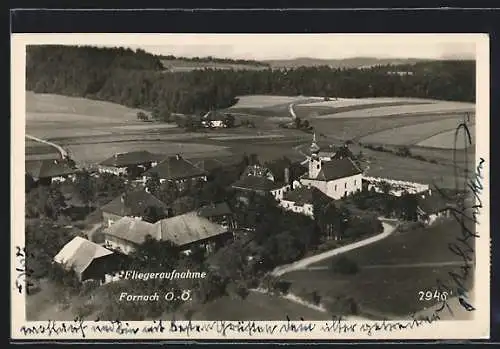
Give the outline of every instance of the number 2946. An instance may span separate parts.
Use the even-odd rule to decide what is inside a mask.
[[[418,297],[419,301],[429,301],[433,300],[442,301],[446,301],[448,297],[448,292],[433,291],[427,290],[429,291],[419,291],[418,293]]]

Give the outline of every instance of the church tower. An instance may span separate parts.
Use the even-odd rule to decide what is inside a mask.
[[[320,147],[318,145],[317,146],[315,132],[313,135],[313,139],[309,150],[310,150],[311,155],[309,161],[309,178],[316,178],[321,170],[321,160],[319,156]]]

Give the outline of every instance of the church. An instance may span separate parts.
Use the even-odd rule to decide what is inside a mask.
[[[339,199],[362,190],[362,172],[354,162],[348,157],[335,157],[335,154],[327,154],[321,150],[316,141],[316,137],[314,134],[312,143],[309,150],[311,155],[308,160],[308,173],[300,179],[300,183],[304,186],[317,188],[332,199]]]

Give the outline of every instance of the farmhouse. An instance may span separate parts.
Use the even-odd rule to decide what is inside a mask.
[[[184,214],[164,219],[154,224],[153,237],[159,240],[167,240],[172,242],[180,248],[183,253],[190,254],[193,247],[203,247],[207,252],[211,252],[216,248],[221,246],[233,237],[232,230],[213,222],[206,218],[199,215],[195,210]]]
[[[117,261],[114,256],[113,252],[95,243],[80,237],[76,237],[65,245],[54,258],[53,261],[59,264],[67,270],[73,269],[77,276],[80,282],[91,279],[103,281],[106,273],[114,269]]]
[[[65,182],[67,179],[74,180],[77,170],[70,161],[58,159],[46,159],[44,160],[31,160],[25,161],[25,172],[31,176],[33,180],[40,184],[49,184],[55,182]]]
[[[109,173],[117,175],[137,174],[138,175],[152,167],[156,166],[158,162],[164,158],[164,156],[159,154],[153,154],[147,151],[133,151],[135,152],[120,153],[114,154],[114,155],[98,164],[98,171],[101,173]]]
[[[328,196],[318,189],[314,187],[308,187],[300,186],[290,191],[286,192],[283,196],[283,199],[279,202],[279,206],[283,207],[286,210],[298,213],[303,214],[310,217],[314,217],[314,202],[327,202],[332,200]]]
[[[103,221],[108,227],[123,217],[138,217],[143,218],[148,214],[148,210],[154,210],[154,211],[160,219],[166,217],[169,213],[169,207],[163,202],[151,194],[144,190],[136,190],[124,193],[114,199],[110,202],[100,208]]]
[[[203,127],[208,128],[223,128],[227,127],[226,123],[226,119],[225,115],[215,111],[209,111],[201,117],[201,123]]]
[[[339,199],[343,197],[354,193],[362,189],[362,172],[350,158],[333,158],[330,160],[323,160],[319,155],[320,149],[316,142],[315,135],[313,141],[310,147],[311,155],[309,159],[309,172],[299,180],[302,185],[316,187],[328,196],[334,199]]]
[[[221,225],[226,228],[233,230],[237,228],[237,224],[232,211],[229,206],[225,201],[220,203],[215,203],[201,207],[198,211],[198,215],[202,217],[206,218],[213,222]]]
[[[181,190],[187,186],[190,181],[193,184],[199,181],[207,181],[207,172],[197,167],[191,162],[183,158],[178,154],[175,156],[169,157],[154,167],[145,172],[143,176],[143,182],[145,183],[148,178],[155,174],[159,177],[161,183],[168,181],[173,183]]]
[[[281,183],[275,180],[273,174],[266,168],[256,165],[250,165],[245,170],[240,179],[231,185],[232,188],[243,193],[253,192],[263,196],[267,193],[271,193],[276,200],[281,200],[285,192],[291,189],[291,186],[288,182],[288,175],[285,175],[285,182]]]
[[[419,220],[424,223],[430,225],[434,223],[438,218],[442,218],[449,217],[451,213],[452,206],[443,199],[440,195],[434,195],[430,194],[428,195],[423,195],[419,196],[417,206],[417,215]]]
[[[170,241],[180,248],[181,252],[189,254],[194,246],[199,246],[204,248],[209,252],[215,247],[222,244],[232,237],[232,233],[226,228],[221,225],[212,222],[206,218],[199,216],[197,212],[193,211],[184,214],[160,220],[154,224],[143,221],[139,218],[124,217],[106,229],[103,233],[106,247],[124,254],[130,254],[149,236],[157,240],[164,241]]]
[[[209,173],[215,170],[222,169],[226,167],[236,165],[241,162],[241,157],[231,156],[224,156],[226,157],[203,158],[189,158],[188,160],[195,166],[205,172]]]
[[[105,247],[123,254],[127,255],[135,251],[136,247],[144,243],[146,236],[151,235],[152,231],[154,225],[144,221],[140,218],[136,217],[123,217],[107,228],[103,231],[104,243]]]

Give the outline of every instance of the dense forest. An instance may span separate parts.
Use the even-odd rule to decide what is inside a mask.
[[[164,72],[160,57],[139,50],[135,51],[121,48],[110,48],[55,46],[29,46],[27,50],[27,89],[39,93],[52,93],[98,99],[151,110],[155,108],[181,113],[191,113],[216,108],[225,108],[236,102],[236,96],[250,94],[299,95],[353,98],[370,97],[414,97],[473,102],[475,98],[475,61],[436,61],[394,66],[387,65],[360,69],[334,69],[327,67],[302,67],[294,69],[252,71],[216,70],[209,69],[186,72]],[[395,71],[409,71],[413,74],[389,74]]]
[[[268,63],[252,60],[237,59],[223,58],[218,58],[210,56],[204,57],[177,57],[173,55],[168,55],[166,56],[160,56],[161,59],[170,60],[179,60],[191,62],[210,63],[238,64],[255,66],[270,67]]]

